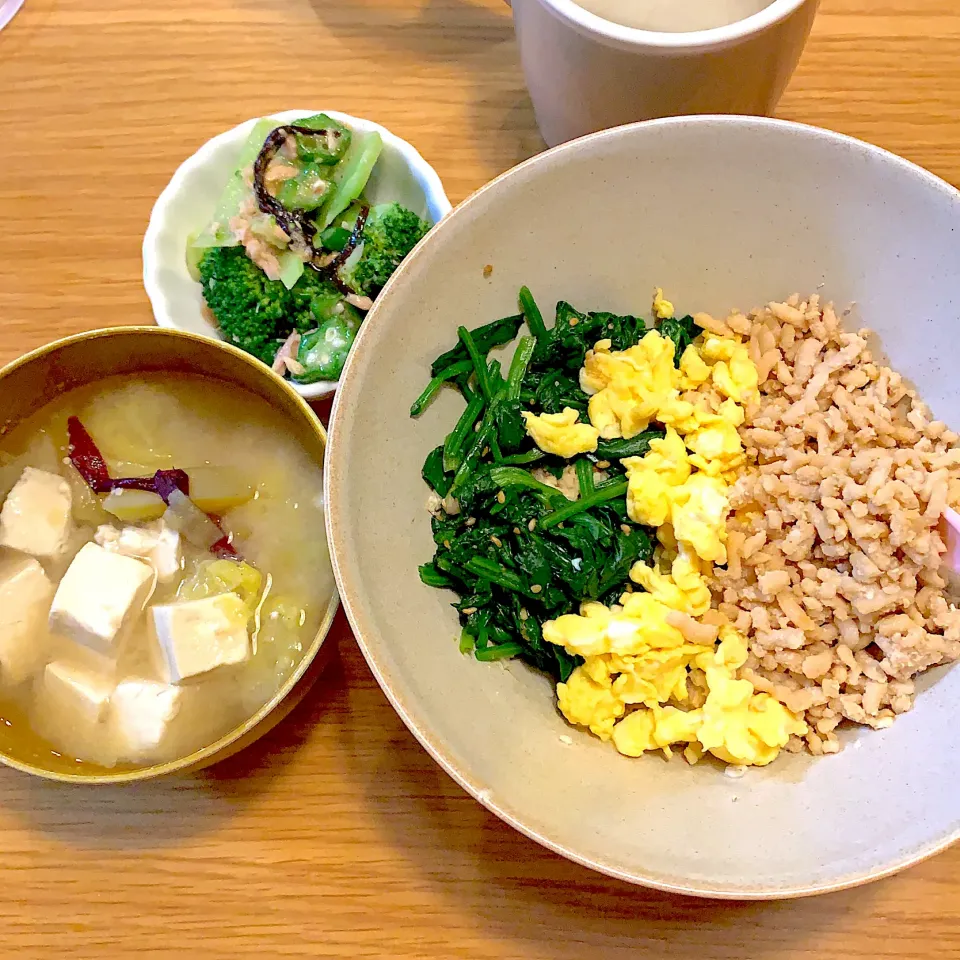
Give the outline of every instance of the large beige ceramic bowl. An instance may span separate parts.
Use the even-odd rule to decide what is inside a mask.
[[[341,594],[365,655],[397,711],[431,754],[459,783],[503,819],[555,851],[611,875],[672,891],[733,898],[775,898],[837,889],[886,875],[948,846],[960,832],[960,670],[942,671],[925,683],[914,710],[884,732],[849,732],[841,755],[821,759],[784,755],[773,765],[732,780],[717,767],[621,757],[610,747],[568,726],[555,710],[549,682],[521,664],[487,665],[459,655],[450,594],[420,585],[416,566],[433,555],[420,463],[453,425],[462,403],[446,394],[418,422],[408,418],[409,405],[427,381],[430,361],[456,340],[456,329],[515,312],[517,287],[528,283],[545,307],[564,297],[582,308],[648,313],[653,286],[662,285],[683,312],[747,307],[796,292],[821,291],[877,330],[894,365],[916,382],[938,415],[960,427],[956,366],[960,308],[960,194],[933,176],[876,148],[815,129],[755,118],[684,118],[615,129],[560,147],[506,173],[457,209],[401,269],[365,323],[337,394],[328,459],[329,528]]]

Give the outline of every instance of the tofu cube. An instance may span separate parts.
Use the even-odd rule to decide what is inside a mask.
[[[168,681],[176,684],[223,666],[239,664],[249,659],[251,655],[250,637],[247,628],[249,612],[237,594],[227,593],[199,600],[153,606],[152,613],[159,650]]]
[[[110,743],[108,719],[110,700],[115,685],[111,679],[81,664],[63,660],[57,660],[47,664],[37,688],[32,714],[32,724],[37,732],[65,756],[110,766],[116,762],[115,751]]]
[[[65,552],[73,527],[71,516],[72,500],[71,491],[68,482],[58,475],[27,466],[4,501],[0,514],[0,546],[5,546],[39,558],[56,558]]]
[[[87,543],[80,550],[68,568],[55,594],[50,612],[49,623],[51,631],[70,638],[104,656],[111,657],[116,654],[123,627],[142,612],[155,587],[156,576],[150,565],[139,560],[113,553],[94,543]]]
[[[0,680],[11,686],[19,686],[43,667],[49,655],[49,647],[46,621],[54,589],[37,559],[11,554],[0,559]]]
[[[65,661],[54,661],[46,666],[43,677],[44,693],[48,699],[47,707],[50,712],[59,714],[65,718],[65,725],[77,721],[89,725],[98,724],[105,718],[113,689],[113,684],[109,679],[81,665]]]
[[[141,527],[127,526],[120,529],[108,524],[98,527],[95,536],[96,542],[111,552],[144,560],[154,568],[161,583],[168,583],[182,571],[181,541],[179,532],[161,520]]]
[[[116,751],[119,759],[131,763],[154,762],[159,759],[157,755],[169,738],[169,726],[180,711],[183,692],[180,688],[145,679],[127,679],[118,684],[111,699],[111,721]]]
[[[161,582],[170,582],[182,572],[182,558],[181,537],[178,531],[159,522],[161,529],[157,532],[155,544],[151,550],[149,560],[156,571]]]

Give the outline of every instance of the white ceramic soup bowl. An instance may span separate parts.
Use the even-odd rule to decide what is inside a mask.
[[[960,402],[953,364],[960,297],[960,194],[930,174],[880,149],[815,128],[756,118],[699,117],[656,121],[599,133],[540,155],[489,184],[449,216],[394,277],[359,335],[335,400],[326,475],[329,537],[344,605],[366,658],[400,716],[436,760],[470,793],[507,822],[556,852],[616,877],[670,891],[724,898],[782,898],[840,889],[884,876],[942,850],[960,836],[960,669],[934,671],[923,679],[915,707],[886,731],[848,730],[840,755],[818,759],[783,753],[774,764],[731,780],[716,766],[620,757],[611,746],[567,725],[555,708],[550,682],[519,662],[484,664],[459,654],[452,594],[421,585],[416,566],[434,555],[420,464],[453,426],[463,403],[446,391],[418,421],[409,419],[409,406],[428,380],[431,360],[456,341],[458,324],[470,327],[516,312],[517,288],[528,283],[546,311],[560,298],[586,309],[648,314],[652,289],[661,285],[682,312],[744,309],[800,291],[856,306],[849,324],[876,329],[893,365],[915,382],[937,415],[960,427]]]
[[[222,339],[215,325],[204,315],[201,285],[190,276],[186,260],[187,238],[210,222],[224,186],[236,167],[239,152],[259,118],[253,118],[209,140],[178,168],[154,205],[143,243],[143,282],[158,325]],[[285,111],[271,116],[279,125],[322,112],[355,130],[380,133],[384,147],[364,193],[374,203],[399,202],[432,224],[437,222],[452,209],[438,175],[414,147],[375,122],[335,111],[302,109]],[[291,382],[291,386],[305,399],[314,400],[334,392],[338,383],[324,382],[302,385]]]

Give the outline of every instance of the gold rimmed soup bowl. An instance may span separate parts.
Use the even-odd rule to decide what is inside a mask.
[[[292,387],[255,358],[234,347],[189,332],[153,327],[123,327],[86,332],[59,340],[30,352],[0,369],[0,442],[14,427],[66,393],[116,376],[135,378],[155,374],[190,375],[237,388],[269,405],[284,421],[289,434],[318,466],[324,465],[326,431],[307,403]],[[323,609],[317,633],[306,644],[299,662],[274,693],[253,715],[214,741],[180,757],[153,765],[105,767],[75,760],[61,754],[33,733],[18,707],[0,699],[0,763],[45,779],[86,784],[125,783],[198,770],[238,752],[271,730],[293,709],[319,674],[328,658],[325,643],[340,601],[330,570],[318,602]],[[318,570],[317,584],[325,582]]]

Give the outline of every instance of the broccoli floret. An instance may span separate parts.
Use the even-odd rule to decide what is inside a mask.
[[[363,249],[361,257],[352,270],[341,272],[341,278],[359,293],[375,298],[402,261],[430,229],[430,225],[411,211],[395,203],[378,206],[372,209],[362,232]]]
[[[198,266],[204,299],[212,312],[225,339],[269,364],[290,330],[289,299],[282,282],[269,280],[260,268],[248,258],[242,247],[212,247],[205,252]]]
[[[294,329],[302,333],[317,328],[332,306],[342,298],[335,285],[308,268],[290,291],[279,281],[270,280],[256,264],[249,259],[242,247],[215,247],[207,250],[200,261],[199,271],[204,299],[212,312],[225,339],[255,356],[267,364],[271,364],[279,347]]]

